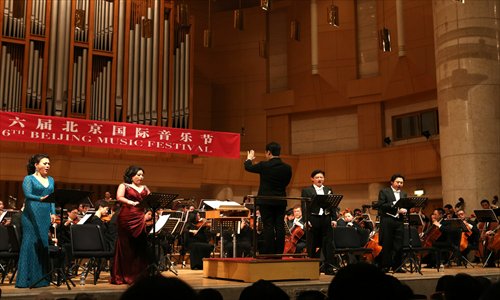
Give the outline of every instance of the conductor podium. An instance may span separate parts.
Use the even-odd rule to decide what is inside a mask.
[[[245,282],[255,282],[261,279],[273,281],[274,280],[315,280],[319,279],[319,259],[305,258],[290,258],[289,255],[276,254],[270,259],[261,257],[255,255],[255,242],[254,245],[254,257],[232,258],[203,258],[203,276],[211,278],[237,280]],[[241,205],[229,207],[225,207],[222,200],[221,205],[214,209],[206,211],[206,218],[212,218],[215,220],[226,220],[230,219],[241,220],[241,217],[249,217],[249,210],[245,207]],[[310,201],[310,198],[296,197],[275,197],[267,196],[262,198],[268,199],[285,200],[296,200],[306,202]],[[255,199],[261,196],[248,196]],[[256,232],[256,225],[253,231]]]

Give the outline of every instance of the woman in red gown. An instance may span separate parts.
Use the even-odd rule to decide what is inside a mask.
[[[148,265],[151,261],[148,248],[145,218],[145,210],[139,205],[150,192],[148,188],[143,183],[144,175],[144,171],[141,167],[135,166],[131,166],[125,171],[124,178],[124,182],[119,185],[117,192],[116,198],[121,204],[121,208],[118,216],[117,225],[118,236],[116,241],[114,262],[112,267],[110,280],[112,284],[132,284],[142,275],[146,275]]]

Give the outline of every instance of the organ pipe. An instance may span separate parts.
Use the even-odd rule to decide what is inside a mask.
[[[14,38],[20,40],[14,44],[5,40],[1,40],[0,73],[0,103],[4,109],[33,112],[38,111],[47,115],[70,116],[78,115],[100,120],[108,120],[113,115],[115,121],[125,120],[149,125],[174,126],[184,128],[189,126],[190,104],[190,69],[191,37],[186,5],[182,6],[184,16],[176,31],[176,43],[170,44],[173,20],[171,2],[163,0],[129,0],[100,0],[3,0],[2,37]]]

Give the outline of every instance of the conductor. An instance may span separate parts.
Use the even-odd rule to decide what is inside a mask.
[[[260,180],[258,196],[281,196],[286,197],[286,188],[291,180],[292,174],[291,166],[283,162],[279,156],[281,151],[281,147],[277,142],[272,142],[266,145],[265,154],[267,161],[263,161],[253,164],[255,157],[255,151],[251,150],[247,152],[247,158],[244,163],[245,170],[249,172],[260,174]],[[260,206],[260,211],[263,223],[263,235],[265,243],[262,250],[262,253],[270,254],[283,253],[284,248],[285,232],[283,218],[285,214],[287,202],[286,200],[281,200],[261,199],[256,199],[256,205]]]

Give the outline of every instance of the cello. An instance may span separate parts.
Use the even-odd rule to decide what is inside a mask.
[[[427,248],[431,248],[433,244],[442,234],[442,233],[437,225],[433,224],[431,224],[422,237],[422,247]],[[442,217],[438,222],[440,224],[443,219]]]
[[[468,238],[472,235],[472,231],[467,225],[468,230],[469,231],[463,232],[461,234],[460,247],[460,251],[463,252],[466,248],[467,250],[468,244]],[[465,220],[463,221],[466,225],[468,224]]]
[[[287,223],[285,221],[285,227],[289,233],[285,237],[284,254],[294,254],[296,251],[297,244],[299,240],[303,237],[304,233],[304,230],[299,226],[295,226],[290,230]]]
[[[379,243],[379,235],[378,231],[379,229],[378,228],[376,229],[370,233],[369,241],[366,243],[365,248],[373,249],[372,250],[372,255],[366,254],[364,254],[366,261],[371,262],[379,255],[382,250],[382,246]]]

